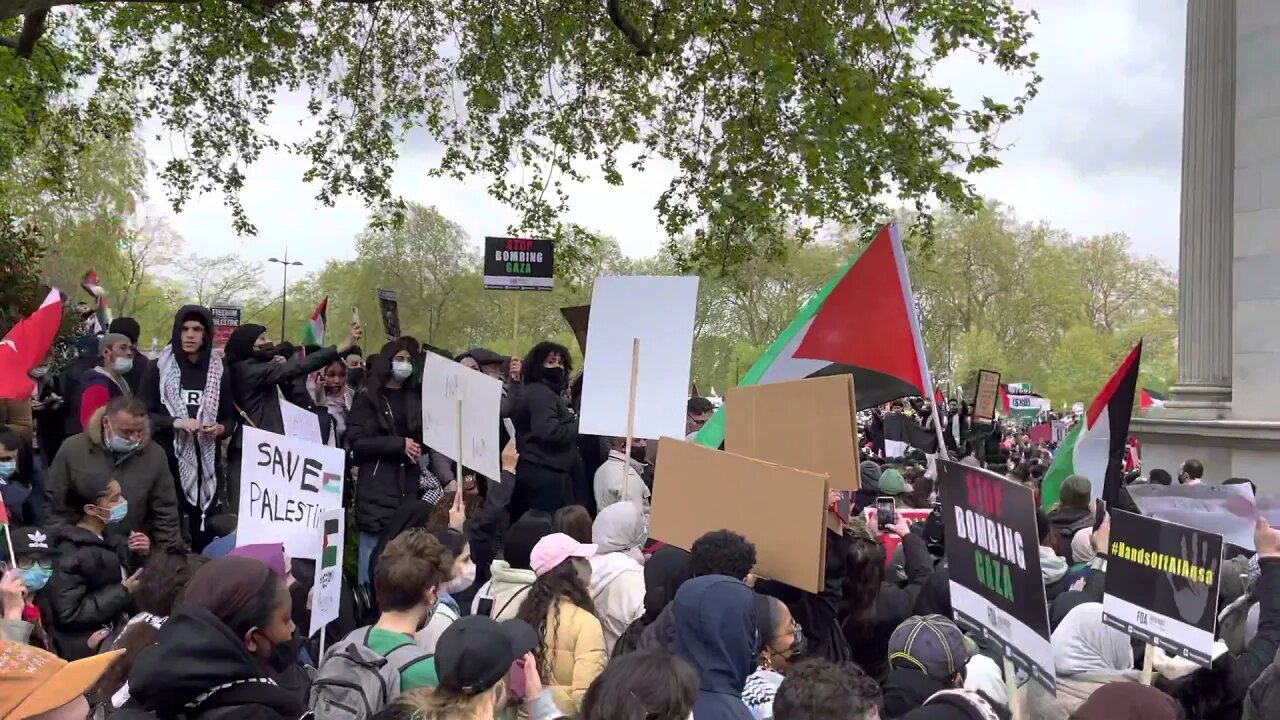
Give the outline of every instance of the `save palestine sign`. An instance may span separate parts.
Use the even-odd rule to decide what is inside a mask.
[[[552,290],[554,281],[553,246],[551,240],[502,237],[485,237],[484,284],[486,289],[527,290]]]

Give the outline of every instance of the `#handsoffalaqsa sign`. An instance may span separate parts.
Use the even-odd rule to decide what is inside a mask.
[[[238,513],[237,546],[281,541],[289,555],[295,558],[317,559],[321,552],[320,534],[321,516],[326,511],[342,507],[345,456],[342,450],[245,426],[241,464],[241,489]]]

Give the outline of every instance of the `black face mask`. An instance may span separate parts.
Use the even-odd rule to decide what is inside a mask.
[[[647,448],[642,446],[640,447],[633,446],[631,449],[631,459],[640,464],[645,464],[646,460],[646,452]]]
[[[354,389],[355,388],[359,388],[364,383],[366,371],[365,368],[350,368],[348,371],[348,375],[347,384]]]
[[[566,372],[564,368],[560,367],[543,368],[543,376],[548,383],[558,388],[562,388],[565,386]]]
[[[286,642],[273,644],[267,659],[268,666],[277,674],[282,674],[297,664],[301,648],[304,638],[295,637]]]

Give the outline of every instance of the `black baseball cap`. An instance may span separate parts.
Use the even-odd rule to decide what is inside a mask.
[[[31,526],[33,527],[11,527],[9,533],[15,553],[20,557],[36,557],[43,558],[52,557],[55,553],[53,546],[55,540],[43,528]],[[0,545],[0,559],[9,559],[7,549]]]
[[[436,669],[440,687],[467,695],[477,695],[488,690],[498,683],[511,669],[512,663],[539,645],[539,639],[535,630],[524,621],[512,619],[500,623],[486,616],[467,616],[456,621],[446,629],[437,642],[435,657]]]

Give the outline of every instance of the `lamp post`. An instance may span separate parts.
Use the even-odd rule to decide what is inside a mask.
[[[289,261],[287,250],[287,245],[285,251],[283,260],[272,257],[268,259],[268,262],[281,264],[283,268],[282,316],[280,343],[286,341],[287,295],[288,266],[300,266],[303,264],[298,261]]]

